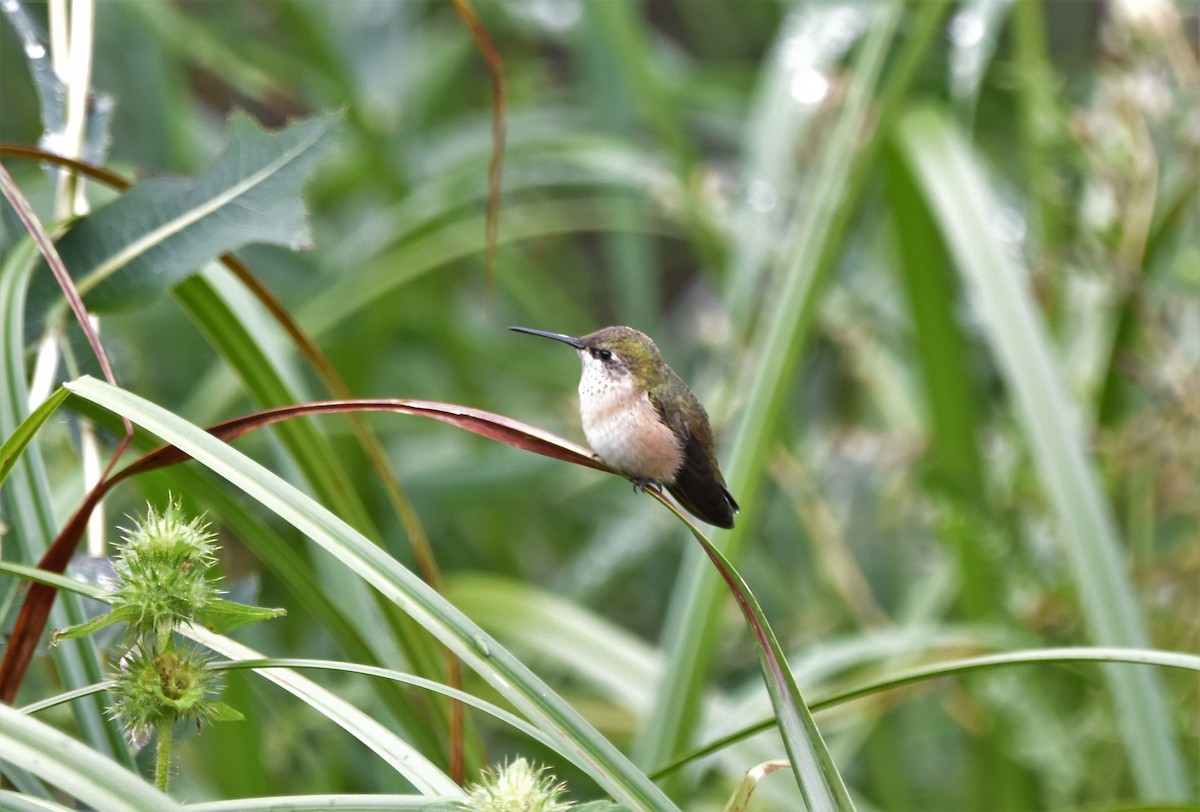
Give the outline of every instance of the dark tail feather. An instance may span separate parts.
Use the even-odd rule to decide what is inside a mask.
[[[739,509],[734,499],[724,487],[719,487],[719,495],[715,498],[710,494],[706,494],[707,498],[701,501],[693,500],[693,494],[676,486],[668,486],[668,490],[685,509],[698,518],[705,522],[724,529],[731,529],[734,525],[734,517]]]
[[[715,526],[728,529],[734,527],[734,517],[740,508],[725,486],[720,473],[709,461],[709,457],[696,446],[697,441],[690,437],[685,450],[685,458],[674,482],[666,488],[685,509],[703,521]]]

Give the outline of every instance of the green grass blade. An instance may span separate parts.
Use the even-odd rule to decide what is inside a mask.
[[[385,794],[358,795],[337,794],[333,795],[297,795],[257,798],[251,798],[190,804],[186,807],[191,812],[323,812],[334,809],[344,812],[389,812],[393,810],[422,810],[430,807],[431,799],[421,796]]]
[[[7,812],[73,812],[73,808],[61,805],[45,799],[33,797],[9,790],[0,790],[0,810]]]
[[[267,350],[272,338],[255,332],[250,319],[243,318],[247,305],[238,306],[204,274],[187,279],[174,290],[177,299],[227,363],[236,371],[248,395],[262,408],[288,405],[306,400],[289,386],[284,362],[272,357]],[[381,537],[331,444],[311,420],[303,419],[278,423],[273,429],[320,502],[370,538]],[[388,625],[368,588],[343,569],[323,565],[316,568],[327,590],[346,615],[359,618],[364,627],[383,629]],[[430,674],[442,661],[425,638],[414,636],[411,629],[401,636],[405,657],[422,673]],[[380,662],[399,663],[400,652],[391,636],[374,635],[368,640]],[[418,724],[417,730],[428,728]],[[324,554],[317,550],[318,559]]]
[[[687,526],[713,564],[735,598],[755,639],[763,677],[775,712],[775,720],[784,742],[795,777],[809,812],[842,811],[855,809],[850,796],[796,683],[783,651],[757,600],[744,580],[728,560],[691,522],[660,494],[656,494]]]
[[[1122,553],[1114,519],[1103,498],[1100,480],[1087,451],[1087,441],[1075,404],[1071,402],[1045,326],[1027,286],[1027,272],[999,238],[990,224],[1000,205],[989,190],[983,170],[960,132],[944,115],[930,108],[909,113],[898,130],[899,142],[927,199],[983,322],[983,328],[1014,399],[1015,410],[1029,443],[1037,469],[1058,521],[1059,536],[1093,640],[1103,645],[1145,648],[1149,639]],[[1108,670],[1107,674],[1117,709],[1117,720],[1140,791],[1145,798],[1183,800],[1189,793],[1182,757],[1174,741],[1161,682],[1153,670]]]
[[[486,574],[471,573],[452,576],[447,582],[447,597],[464,612],[519,653],[556,666],[574,679],[589,683],[603,696],[643,717],[651,711],[652,694],[646,689],[661,680],[663,668],[656,651],[640,638],[572,601],[526,583]]]
[[[575,763],[615,797],[640,810],[675,810],[668,798],[543,681],[425,583],[338,518],[274,474],[190,423],[143,399],[86,376],[68,385],[72,392],[131,420],[181,449],[317,542],[395,603],[456,654],[541,729],[553,737],[562,755]]]
[[[261,659],[241,659],[213,664],[214,670],[226,670],[309,669],[362,675],[412,686],[456,700],[489,715],[552,749],[554,742],[541,731],[527,722],[497,706],[463,691],[433,681],[396,670],[339,661],[296,658],[265,658]]]
[[[26,425],[29,418],[24,336],[27,288],[34,265],[34,244],[23,240],[0,264],[0,435],[12,440]],[[19,454],[4,464],[10,468],[0,493],[9,509],[6,518],[12,526],[11,537],[17,544],[4,546],[5,556],[29,562],[37,561],[43,555],[55,533],[55,518],[52,500],[52,491],[38,445],[32,435],[26,440]],[[133,760],[117,726],[106,720],[98,702],[90,698],[73,706],[72,710],[86,740],[99,751],[131,768]],[[94,643],[89,639],[80,639],[54,648],[52,654],[62,680],[70,688],[100,681],[103,677]],[[86,619],[81,607],[70,595],[54,605],[50,620],[59,626],[77,625]]]
[[[60,388],[29,414],[17,427],[0,447],[0,487],[10,473],[21,453],[32,440],[41,426],[66,398],[69,394],[66,390]]]
[[[891,4],[878,15],[862,47],[856,78],[835,128],[804,219],[790,245],[789,263],[770,311],[766,316],[752,382],[744,388],[750,398],[740,421],[729,458],[728,483],[743,509],[739,527],[723,537],[722,548],[727,557],[735,561],[746,539],[745,529],[758,504],[769,440],[774,436],[778,417],[828,269],[820,267],[821,246],[832,238],[835,209],[846,202],[847,187],[858,150],[856,134],[862,131],[870,114],[870,101],[901,14],[900,4]],[[643,766],[665,763],[687,746],[711,656],[723,593],[721,583],[704,559],[692,555],[681,574],[665,634],[671,647],[668,677],[658,689],[657,712],[638,743],[636,754]]]
[[[1167,668],[1200,671],[1200,656],[1180,652],[1104,647],[1072,647],[1015,651],[956,659],[913,668],[815,700],[808,707],[815,712],[838,706],[857,699],[910,685],[950,676],[1011,666],[1028,665],[1083,663],[1152,665]],[[723,736],[691,752],[658,772],[662,774],[712,754],[774,726],[776,722],[775,717],[767,717]]]
[[[91,807],[109,812],[175,812],[184,809],[168,796],[156,790],[136,774],[50,726],[33,719],[6,705],[0,704],[0,749],[4,759],[30,771]]]
[[[258,674],[293,694],[317,711],[352,734],[411,782],[420,793],[440,797],[462,797],[462,791],[453,781],[409,744],[391,732],[381,723],[339,696],[292,670],[284,668],[265,668]],[[228,638],[193,626],[184,633],[206,647],[233,660],[265,659],[258,651]]]

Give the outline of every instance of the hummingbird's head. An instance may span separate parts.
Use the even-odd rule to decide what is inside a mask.
[[[630,381],[645,389],[654,385],[665,369],[659,350],[651,338],[643,333],[627,326],[609,326],[578,338],[560,334],[520,327],[512,327],[511,330],[558,340],[575,348],[583,364],[583,378],[602,385]]]

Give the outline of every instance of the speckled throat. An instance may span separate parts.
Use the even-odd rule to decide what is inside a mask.
[[[665,485],[673,484],[684,457],[682,442],[663,421],[645,390],[640,388],[627,370],[608,368],[584,351],[580,351],[583,368],[579,389],[581,417],[584,433],[590,445],[610,467],[634,478],[655,480]]]

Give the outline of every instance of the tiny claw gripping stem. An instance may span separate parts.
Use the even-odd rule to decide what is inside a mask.
[[[644,493],[649,486],[661,493],[661,486],[656,480],[645,477],[633,478],[633,488],[636,493]]]

